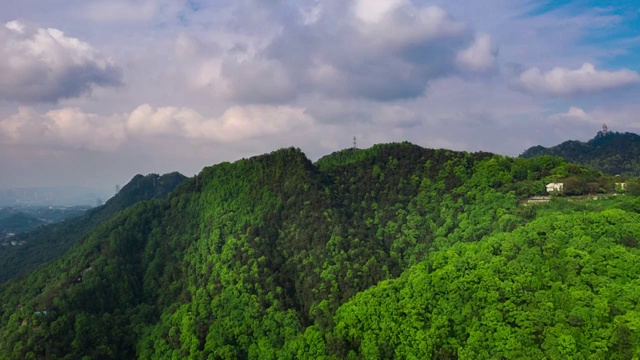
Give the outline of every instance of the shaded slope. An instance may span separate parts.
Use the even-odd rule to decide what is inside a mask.
[[[11,240],[26,241],[25,245],[18,247],[10,247],[0,250],[0,282],[4,281],[33,269],[42,263],[60,256],[72,245],[100,224],[106,221],[121,211],[142,200],[165,198],[178,185],[187,178],[177,172],[160,176],[155,174],[145,176],[137,175],[116,195],[104,205],[90,210],[81,216],[58,223],[38,228],[24,234],[20,234]]]
[[[525,158],[530,158],[545,155],[556,156],[564,159],[569,162],[587,166],[600,171],[613,175],[617,175],[640,176],[640,136],[632,133],[609,133],[603,136],[601,133],[593,139],[587,142],[573,141],[567,141],[559,145],[548,148],[537,146],[531,148],[525,151],[520,157]]]

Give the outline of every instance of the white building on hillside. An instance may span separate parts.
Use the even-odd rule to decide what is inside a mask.
[[[625,183],[615,183],[616,191],[625,191],[627,188],[627,184]]]
[[[562,192],[563,190],[564,184],[562,183],[550,183],[546,185],[546,189],[548,193],[558,192]]]

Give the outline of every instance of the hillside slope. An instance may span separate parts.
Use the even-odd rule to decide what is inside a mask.
[[[103,205],[89,210],[81,216],[58,223],[40,227],[29,232],[17,235],[11,240],[20,241],[25,241],[25,245],[17,247],[7,247],[0,249],[0,282],[3,282],[15,276],[25,273],[50,260],[60,256],[73,244],[85,236],[95,228],[123,210],[140,201],[152,199],[160,199],[164,198],[187,178],[177,172],[160,176],[156,174],[152,174],[145,176],[137,175],[112,198]]]
[[[439,305],[449,302],[448,288],[455,277],[464,277],[450,294],[472,294],[477,280],[465,277],[471,265],[502,253],[510,262],[525,245],[552,258],[566,245],[549,242],[542,236],[555,228],[532,231],[518,230],[537,217],[536,207],[518,207],[518,200],[544,191],[544,184],[566,173],[571,166],[557,158],[516,159],[484,153],[469,153],[426,149],[407,143],[374,146],[370,149],[330,155],[313,164],[298,149],[284,149],[263,156],[212,166],[185,182],[166,199],[140,202],[93,230],[62,257],[34,271],[22,280],[13,280],[0,287],[0,358],[129,358],[152,359],[181,358],[377,358],[403,355],[404,338],[392,339],[386,349],[376,350],[364,339],[367,327],[352,321],[374,321],[380,313],[362,313],[360,299],[389,281],[400,281],[432,261],[453,271],[422,284],[421,293]],[[465,310],[452,301],[436,324],[443,332],[424,333],[426,344],[411,344],[433,358],[465,357],[467,334],[475,324],[465,320],[455,327],[445,320],[456,321],[458,311],[483,312],[481,304],[474,304]],[[415,312],[398,314],[394,322],[427,331],[420,300],[414,299]],[[533,337],[524,347],[538,346],[537,332],[566,335],[551,319],[523,335]],[[498,296],[478,294],[491,306],[532,291],[527,287]],[[620,318],[632,316],[632,306],[624,302],[604,323],[613,326]],[[513,233],[524,243],[500,250],[498,240]],[[634,242],[625,238],[640,235],[633,229],[609,235],[613,241]],[[489,344],[479,343],[480,358],[496,353]],[[559,276],[555,286],[572,286],[571,278]],[[628,325],[628,344],[635,344],[636,328]],[[600,238],[594,227],[584,227],[584,236]],[[475,259],[475,248],[466,249],[477,245],[485,259]],[[525,320],[537,314],[523,307]],[[341,325],[349,313],[356,314],[349,324]],[[565,343],[548,343],[547,348],[556,349]],[[627,222],[613,222],[613,227],[635,220],[632,214]],[[372,335],[383,343],[387,334]],[[617,275],[605,272],[602,282]],[[484,243],[492,243],[487,256]],[[509,322],[505,326],[517,327],[521,324]],[[589,332],[584,341],[594,339]],[[577,173],[593,176],[586,170]],[[607,349],[615,343],[601,345]]]
[[[525,158],[529,158],[546,155],[561,157],[568,162],[588,166],[599,171],[612,175],[640,176],[640,135],[629,133],[616,133],[612,132],[605,135],[599,134],[593,139],[587,142],[573,141],[567,141],[561,144],[548,148],[537,146],[527,149],[520,157]]]
[[[638,326],[638,299],[640,288],[637,275],[640,270],[640,251],[636,248],[640,237],[640,215],[617,209],[584,213],[558,214],[543,216],[513,232],[490,236],[477,243],[459,243],[447,250],[430,254],[427,260],[406,271],[399,279],[381,283],[366,292],[359,294],[337,311],[326,340],[315,343],[316,351],[326,352],[333,345],[328,342],[341,344],[339,357],[378,359],[382,358],[497,359],[566,359],[574,358],[633,359],[640,355],[640,330]],[[305,336],[310,338],[316,329],[307,329]]]

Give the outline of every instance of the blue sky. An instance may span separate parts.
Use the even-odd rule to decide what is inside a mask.
[[[588,13],[599,12],[616,18],[616,20],[602,26],[596,27],[587,32],[581,42],[587,45],[597,46],[612,50],[611,54],[604,56],[600,60],[605,67],[612,68],[625,67],[636,70],[640,70],[640,10],[637,1],[629,0],[613,0],[609,1],[595,0],[583,0],[579,1],[569,0],[556,0],[552,1],[540,1],[527,16],[541,16],[547,13],[554,12],[566,13],[574,16]]]
[[[0,73],[7,74],[0,79],[0,187],[79,184],[109,188],[139,173],[179,171],[192,176],[203,167],[290,146],[301,147],[312,159],[348,146],[355,135],[363,148],[376,143],[407,140],[426,147],[517,155],[533,144],[550,146],[568,139],[589,140],[605,121],[613,131],[640,131],[636,118],[640,88],[640,6],[631,1],[429,0],[312,0],[267,2],[256,0],[221,1],[203,0],[25,0],[0,3]]]

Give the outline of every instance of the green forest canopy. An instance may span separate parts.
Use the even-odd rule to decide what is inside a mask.
[[[0,286],[0,358],[101,358],[182,359],[291,358],[328,359],[429,358],[440,359],[539,358],[562,359],[631,359],[640,355],[639,272],[640,202],[636,196],[620,195],[584,203],[556,197],[549,204],[522,207],[518,201],[545,191],[545,183],[571,177],[586,183],[598,183],[598,192],[608,192],[616,179],[548,156],[520,160],[491,154],[431,150],[406,143],[375,146],[371,149],[339,152],[312,163],[298,149],[283,149],[267,155],[212,166],[178,186],[166,199],[141,201],[85,234],[65,255],[20,278]]]

